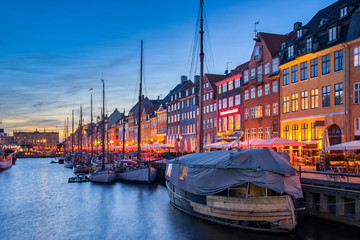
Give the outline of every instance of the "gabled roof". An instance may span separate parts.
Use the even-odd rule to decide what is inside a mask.
[[[287,35],[274,34],[272,33],[259,32],[258,36],[263,40],[272,57],[274,57],[277,53],[281,47],[282,43],[286,42],[289,37],[288,33]]]
[[[247,68],[248,68],[249,62],[249,61],[237,66],[234,70],[232,70],[222,79],[216,82],[215,84],[218,85],[224,82],[224,83],[229,81],[234,78],[238,75],[242,75],[243,70]]]
[[[216,83],[224,79],[226,75],[222,74],[210,74],[209,73],[205,74],[205,75],[213,90],[216,90]]]

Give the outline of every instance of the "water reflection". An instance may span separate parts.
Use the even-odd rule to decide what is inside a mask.
[[[195,218],[176,209],[169,204],[168,194],[165,186],[160,184],[143,185],[116,183],[110,185],[87,183],[67,183],[67,178],[73,176],[72,170],[57,164],[48,164],[52,159],[18,159],[17,164],[10,169],[0,173],[0,239],[137,239],[264,239],[268,240],[277,239],[304,239],[308,240],[319,239],[357,239],[360,233],[359,229],[310,217],[306,217],[294,232],[287,234],[270,234],[240,231]]]

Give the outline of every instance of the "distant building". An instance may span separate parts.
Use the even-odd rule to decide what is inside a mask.
[[[17,141],[18,145],[30,145],[34,147],[41,147],[46,149],[55,148],[56,148],[58,143],[59,143],[59,132],[46,132],[44,129],[44,132],[40,132],[36,130],[35,132],[13,132],[14,140],[15,141]]]

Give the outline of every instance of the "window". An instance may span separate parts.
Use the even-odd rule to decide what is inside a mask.
[[[304,62],[300,64],[301,66],[301,81],[306,80],[308,78],[307,67],[307,62]]]
[[[249,118],[249,109],[245,109],[245,113],[244,116],[245,120],[248,120]]]
[[[308,123],[302,123],[301,126],[301,140],[303,141],[307,141],[308,139]]]
[[[273,116],[277,116],[278,114],[278,103],[274,103],[273,106]]]
[[[311,78],[313,78],[318,76],[318,59],[315,59],[311,60]]]
[[[360,66],[360,45],[359,47],[355,47],[354,50],[354,67]]]
[[[239,88],[240,86],[240,78],[236,78],[238,79],[235,79],[235,88]]]
[[[210,112],[213,112],[213,104],[210,104]]]
[[[227,92],[227,83],[223,83],[225,84],[222,84],[222,89],[223,93]]]
[[[218,88],[218,93],[221,94],[222,93],[221,89],[222,85],[219,85]]]
[[[255,94],[255,88],[252,88],[251,91],[251,99],[254,99],[256,97]]]
[[[259,139],[263,139],[263,128],[258,128],[258,137]]]
[[[289,48],[288,46],[288,58],[290,58],[294,56],[294,46],[290,46]]]
[[[247,100],[249,99],[249,90],[248,89],[244,91],[244,99]]]
[[[269,104],[265,106],[265,117],[270,117],[271,114],[270,110],[271,112],[270,108],[270,104]]]
[[[234,103],[234,98],[233,97],[229,97],[229,105],[228,103],[229,107],[233,107]]]
[[[289,69],[285,69],[284,71],[283,69],[283,86],[289,85]]]
[[[229,91],[235,88],[234,87],[233,81],[229,81],[231,82],[228,82],[228,89]]]
[[[264,74],[266,75],[270,73],[270,63],[266,63],[265,66],[264,70]]]
[[[241,128],[241,119],[240,114],[236,114],[238,115],[235,115],[235,129],[240,130]]]
[[[312,89],[311,92],[310,101],[311,99],[311,109],[315,109],[318,108],[318,89]]]
[[[308,91],[302,91],[301,94],[301,110],[308,110]]]
[[[252,108],[251,109],[251,119],[255,119],[255,107],[254,107]]]
[[[256,138],[256,128],[252,128],[252,133],[251,138],[254,139]]]
[[[222,100],[219,100],[219,105],[218,106],[220,111],[222,108]]]
[[[297,112],[298,110],[298,93],[294,93],[293,95],[292,93],[292,112]]]
[[[262,118],[263,112],[262,114],[263,110],[262,112],[262,106],[256,106],[255,109],[255,118]]]
[[[289,96],[284,96],[283,99],[283,112],[284,114],[289,113]]]
[[[356,82],[355,84],[354,82],[354,104],[360,104],[360,82]]]
[[[343,70],[343,50],[341,50],[336,52],[335,51],[334,64],[335,64],[334,69],[335,73],[337,71]]]
[[[340,18],[347,16],[347,7],[343,7],[345,8],[340,9]]]
[[[251,71],[250,75],[251,74],[250,78],[251,76],[251,79],[255,79],[255,68],[254,68],[249,71]]]
[[[257,82],[262,82],[262,65],[261,65],[257,67]]]
[[[244,84],[248,83],[249,81],[249,71],[247,70],[245,71],[244,72]]]
[[[300,38],[302,35],[302,29],[299,29],[297,32],[297,38]]]
[[[213,99],[213,92],[211,90],[210,95],[210,99]],[[195,98],[193,98],[194,102],[193,100],[193,105],[195,105]]]
[[[271,131],[270,127],[266,127],[265,130],[265,138],[266,140],[271,138]]]
[[[283,128],[283,138],[285,139],[289,139],[289,125],[284,125]]]
[[[229,116],[229,130],[232,131],[233,131],[234,127],[234,116]]]
[[[269,84],[265,84],[265,95],[269,95],[270,93],[270,84],[268,83]]]
[[[354,131],[355,129],[354,135],[356,136],[360,136],[360,118],[358,117],[356,118],[354,118]]]
[[[337,37],[336,32],[336,27],[333,27],[329,29],[329,42],[334,41],[336,38]]]
[[[249,129],[245,129],[245,141],[249,140]]]
[[[278,83],[279,82],[275,81],[273,82],[272,83],[272,87],[273,91],[272,89],[273,93],[277,93],[278,91]]]
[[[298,141],[298,124],[292,124],[292,140],[297,141]]]
[[[223,109],[227,108],[227,98],[224,98],[223,101]]]
[[[298,82],[298,65],[296,65],[292,67],[292,83],[294,83]]]
[[[227,131],[228,129],[228,122],[227,119],[228,121],[227,117],[223,117],[223,131]]]
[[[240,94],[239,94],[235,96],[235,105],[240,105],[241,103],[241,98]]]
[[[324,86],[322,89],[323,93],[322,91],[322,107],[329,107],[330,105],[330,86]]]
[[[279,63],[279,58],[276,58],[272,60],[272,72],[273,74],[278,72],[280,70],[278,69]]]
[[[342,105],[343,103],[343,83],[337,83],[339,84],[335,84],[335,105]]]
[[[258,97],[262,97],[262,86],[258,86]]]
[[[312,50],[312,38],[310,38],[306,40],[306,46],[307,52],[311,52]]]
[[[256,46],[254,50],[254,58],[253,56],[254,60],[255,61],[256,61],[260,59],[261,59],[260,46]]]
[[[330,54],[323,56],[322,59],[322,74],[324,75],[330,73]]]
[[[319,138],[318,130],[315,125],[315,122],[312,122],[311,125],[311,139],[314,140],[318,140]]]

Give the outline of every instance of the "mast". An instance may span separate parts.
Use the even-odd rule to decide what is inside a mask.
[[[200,74],[200,84],[199,89],[200,87],[199,104],[199,117],[200,115],[199,122],[200,131],[199,134],[199,152],[203,152],[203,107],[204,105],[203,94],[204,88],[203,90],[204,80],[204,57],[203,40],[203,36],[204,32],[203,27],[203,20],[204,22],[203,15],[203,0],[200,0],[201,15],[200,24]]]
[[[123,126],[123,154],[125,154],[125,109],[124,107],[124,111]]]
[[[105,114],[105,86],[104,79],[102,79],[103,87],[103,100],[102,105],[103,103],[102,110],[102,169],[105,169]]]
[[[138,151],[137,155],[138,159],[138,163],[140,166],[141,162],[141,153],[140,155],[141,149],[141,121],[142,97],[142,71],[143,53],[143,40],[141,40],[141,54],[140,71],[140,79],[139,96],[139,108],[138,125]]]
[[[93,156],[93,118],[92,103],[93,101],[92,96],[92,92],[91,95],[91,119],[90,128],[90,132],[91,136],[90,134],[91,146],[91,160]],[[92,88],[91,89],[92,91]]]
[[[67,150],[67,146],[66,142],[67,138],[67,130],[66,119],[65,119],[64,134],[64,156],[66,157]]]
[[[66,150],[68,148],[69,140],[71,139],[68,139],[69,135],[69,119],[67,116],[66,134],[67,138],[66,139]]]
[[[80,127],[79,132],[80,140],[79,138],[80,144],[80,162],[82,162],[82,152],[83,148],[82,143],[83,145],[82,132],[82,105],[80,105]]]
[[[74,149],[74,110],[72,110],[72,128],[71,143],[71,152],[73,155]]]

